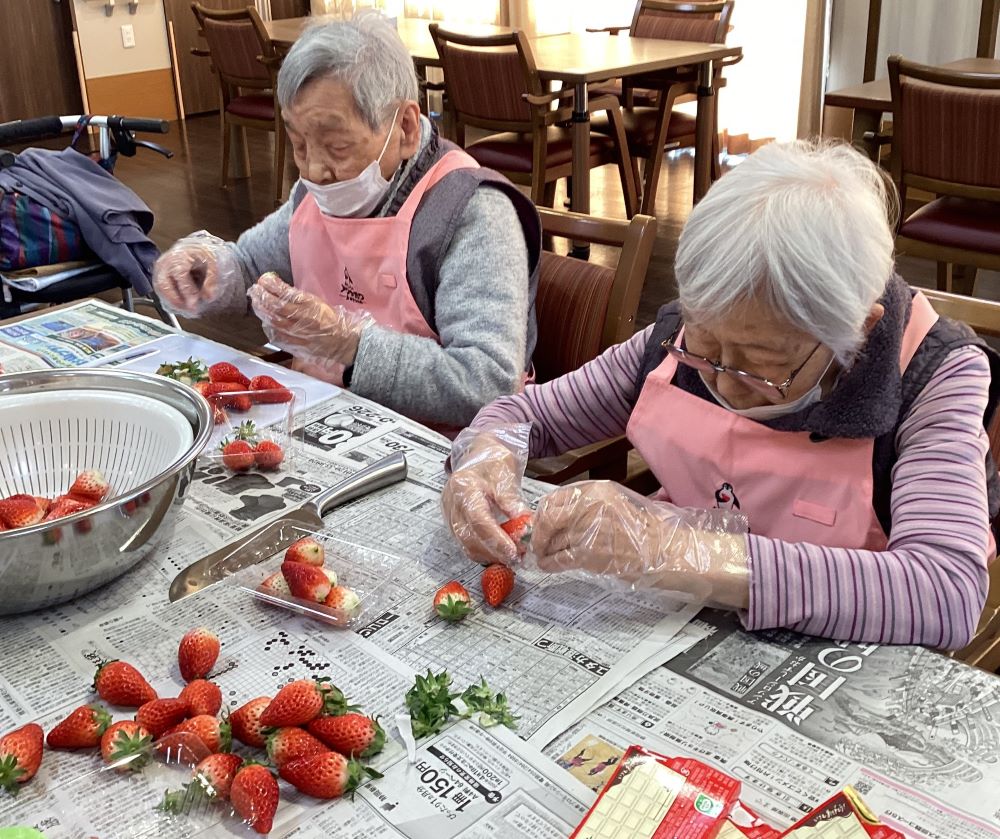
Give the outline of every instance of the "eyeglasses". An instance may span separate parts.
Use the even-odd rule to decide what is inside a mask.
[[[677,332],[667,340],[662,342],[661,346],[680,362],[702,373],[713,372],[732,375],[751,389],[765,396],[784,399],[796,377],[807,364],[821,345],[821,341],[816,345],[801,364],[791,372],[787,378],[779,384],[768,379],[739,369],[725,366],[720,363],[690,352],[674,344]]]

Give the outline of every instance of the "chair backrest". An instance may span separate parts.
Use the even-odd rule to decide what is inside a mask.
[[[995,150],[996,139],[1000,132],[1000,75],[959,72],[908,61],[895,54],[888,59],[888,65],[893,107],[892,173],[902,193],[908,185],[940,194],[949,194],[1000,201],[1000,159]]]
[[[646,215],[636,215],[629,221],[602,218],[538,208],[545,235],[617,247],[621,252],[615,269],[547,251],[543,252],[536,301],[538,339],[533,358],[538,383],[545,382],[577,369],[611,346],[631,338],[635,330],[635,317],[656,234],[656,220]]]
[[[273,87],[274,70],[265,63],[264,59],[274,59],[275,52],[259,14],[252,5],[244,9],[230,10],[210,9],[194,1],[192,9],[207,43],[213,67],[224,86],[265,89]]]
[[[638,0],[630,30],[631,36],[675,40],[720,43],[726,42],[735,0],[726,0],[699,2],[678,2],[674,0]]]
[[[446,31],[434,22],[429,28],[441,61],[449,102],[458,119],[466,124],[504,131],[532,131],[538,118],[539,107],[530,105],[524,98],[526,94],[540,95],[544,93],[526,35],[520,31],[481,37]]]

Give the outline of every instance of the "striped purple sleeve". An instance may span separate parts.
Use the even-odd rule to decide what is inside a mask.
[[[886,550],[880,552],[788,543],[755,535],[748,536],[751,576],[749,609],[741,618],[748,629],[787,627],[811,634],[843,640],[921,645],[956,650],[968,644],[981,614],[988,586],[987,555],[991,548],[984,460],[990,444],[982,424],[990,379],[989,363],[980,348],[964,347],[951,352],[923,389],[896,434],[898,460],[892,472],[892,532]]]
[[[471,428],[482,429],[510,423],[531,423],[530,457],[549,457],[589,444],[624,434],[635,400],[635,382],[642,363],[644,351],[653,327],[649,326],[628,341],[611,347],[595,359],[573,372],[541,385],[528,385],[521,394],[499,398],[479,411],[471,424]]]

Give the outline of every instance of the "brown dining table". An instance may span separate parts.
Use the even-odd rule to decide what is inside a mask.
[[[878,160],[879,148],[878,134],[883,114],[893,112],[890,86],[888,77],[829,92],[824,96],[824,105],[852,109],[854,113],[852,133],[852,143],[874,160]],[[962,72],[989,74],[1000,74],[1000,59],[974,57],[962,59],[940,65],[944,69]]]

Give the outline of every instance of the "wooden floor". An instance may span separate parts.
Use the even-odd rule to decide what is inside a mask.
[[[141,149],[135,158],[120,158],[115,174],[141,196],[153,211],[156,220],[151,236],[162,249],[186,234],[201,228],[230,241],[273,210],[271,168],[273,135],[267,132],[247,131],[252,169],[251,177],[231,182],[227,190],[220,187],[220,156],[218,116],[207,115],[172,124],[170,134],[155,138],[176,153],[170,161]],[[672,263],[679,235],[691,208],[693,160],[689,155],[666,160],[656,203],[658,235],[636,322],[640,328],[652,321],[659,306],[676,295]],[[253,315],[239,320],[184,322],[190,330],[241,348],[259,346],[265,339]],[[592,213],[624,218],[624,206],[616,168],[607,166],[592,173]],[[915,285],[934,286],[935,270],[932,262],[902,257],[898,267],[904,278]],[[1000,300],[1000,274],[980,271],[976,295]],[[607,263],[613,255],[595,247],[591,259]],[[288,166],[286,184],[291,184],[295,176],[294,167]],[[565,196],[560,188],[556,206],[560,206]]]

